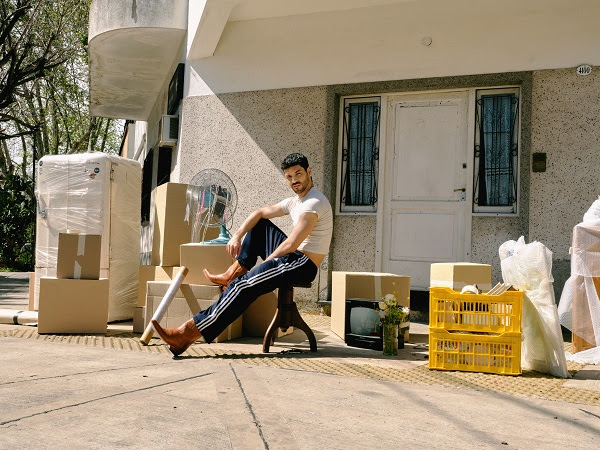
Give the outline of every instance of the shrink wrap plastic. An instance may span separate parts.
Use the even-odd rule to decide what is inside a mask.
[[[44,276],[56,276],[58,241],[58,233],[100,234],[101,241],[100,277],[109,278],[109,321],[129,319],[133,316],[133,309],[137,301],[138,270],[140,254],[140,228],[141,166],[137,161],[97,152],[83,154],[63,155],[48,155],[38,160],[36,190],[37,208],[36,259],[36,281],[34,291],[34,306],[36,310],[39,303],[39,277]]]
[[[569,374],[567,370],[565,353],[552,283],[553,279],[551,274],[552,264],[552,252],[542,244],[538,242],[526,244],[522,236],[518,241],[508,241],[501,245],[499,249],[503,279],[505,283],[509,283],[515,288],[523,291],[521,367],[525,370],[532,370],[553,375],[562,378],[568,378]]]
[[[582,222],[574,227],[571,252],[571,275],[565,284],[558,307],[561,324],[586,341],[600,347],[600,302],[593,278],[600,277],[600,200],[596,200],[585,214]],[[580,355],[585,352],[576,353],[583,358],[582,362],[600,362],[600,352],[595,352],[587,350],[586,355]],[[579,360],[575,355],[568,359],[575,361]]]

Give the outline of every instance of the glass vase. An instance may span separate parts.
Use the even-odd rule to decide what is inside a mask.
[[[398,331],[399,327],[398,324],[391,324],[386,323],[382,324],[383,332],[383,356],[396,356],[398,353]]]

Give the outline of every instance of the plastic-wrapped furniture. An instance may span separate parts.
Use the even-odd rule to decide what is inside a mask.
[[[101,249],[100,278],[109,278],[109,321],[122,320],[132,318],[137,299],[138,273],[140,248],[141,165],[136,161],[103,153],[95,152],[81,154],[45,156],[38,161],[36,184],[37,212],[36,247],[36,281],[34,291],[34,308],[37,309],[39,302],[39,279],[43,276],[56,277],[58,238],[59,233],[101,234]]]

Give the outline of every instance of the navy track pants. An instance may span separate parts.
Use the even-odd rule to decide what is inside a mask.
[[[241,315],[248,306],[260,296],[272,291],[277,288],[297,282],[304,283],[309,283],[313,281],[317,273],[318,268],[307,256],[298,251],[262,263],[254,268],[258,258],[266,259],[287,237],[281,230],[270,221],[265,219],[261,219],[246,235],[242,243],[240,254],[237,258],[238,262],[245,268],[250,269],[248,273],[232,281],[213,305],[195,315],[193,319],[198,329],[208,344],[211,342],[236,319]]]

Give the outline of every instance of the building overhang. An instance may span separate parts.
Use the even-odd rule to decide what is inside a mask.
[[[90,8],[89,30],[90,114],[94,116],[140,120],[147,120],[176,58],[180,57],[179,52],[187,31],[187,0],[140,0],[130,1],[94,0]]]
[[[189,13],[190,33],[187,56],[190,61],[209,57],[213,55],[226,25],[230,22],[310,14],[386,5],[387,4],[416,2],[417,0],[270,0],[200,0],[196,8],[191,8]]]

